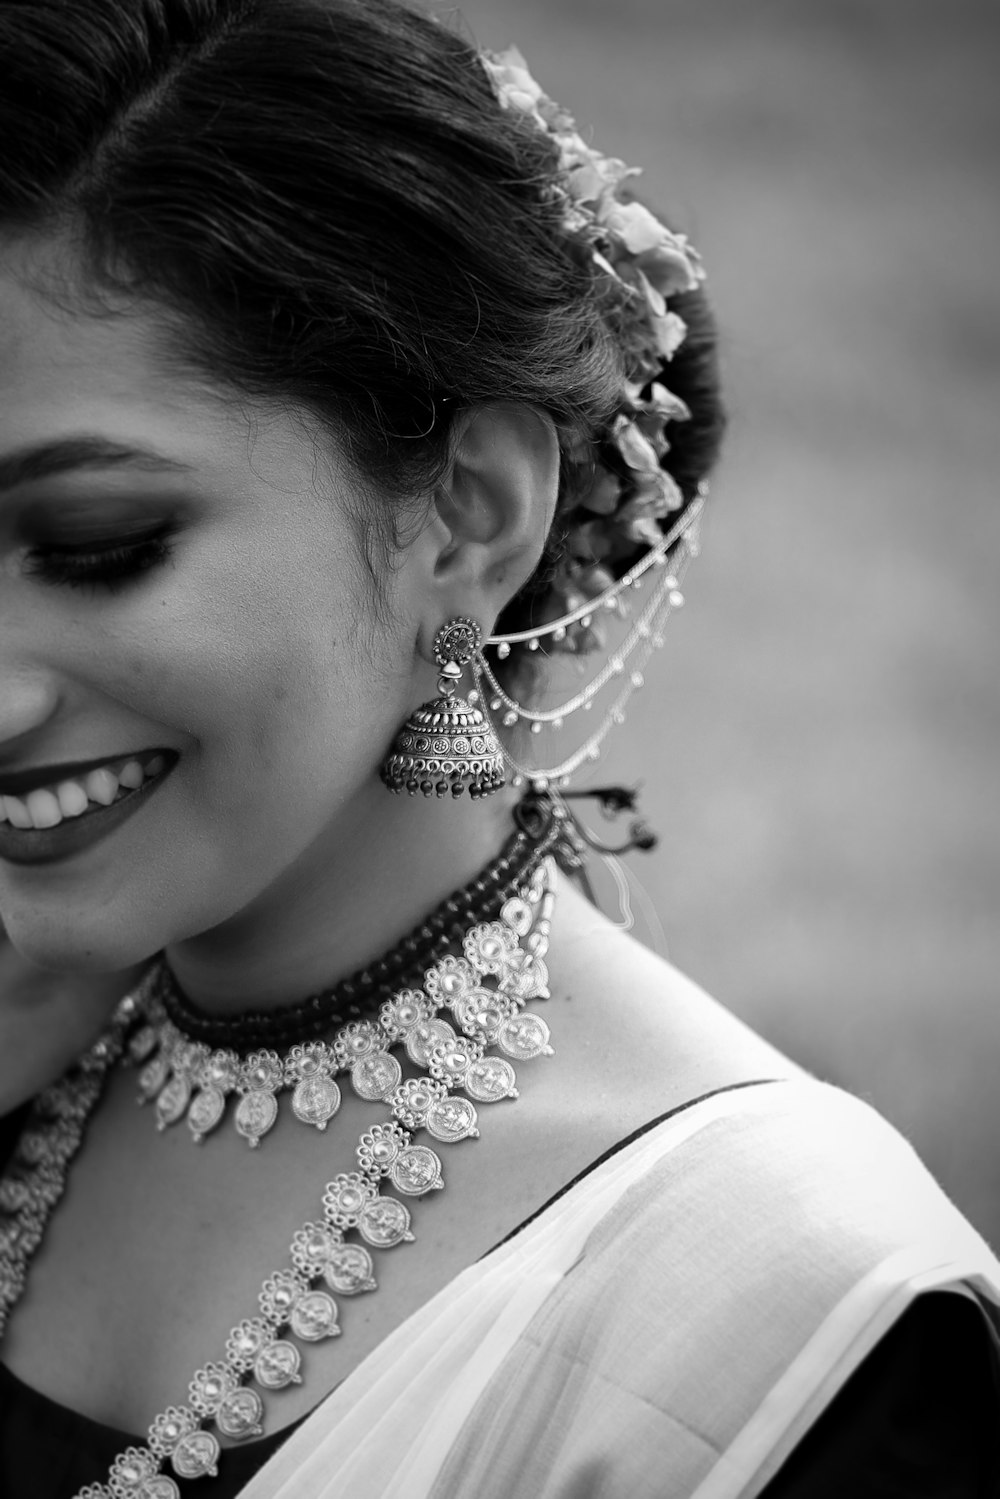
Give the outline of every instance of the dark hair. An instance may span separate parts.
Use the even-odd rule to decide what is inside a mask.
[[[444,462],[453,413],[462,405],[498,398],[528,401],[547,410],[561,432],[597,434],[615,411],[621,376],[618,351],[595,305],[588,257],[568,244],[552,193],[555,147],[541,132],[526,131],[499,106],[471,45],[435,21],[389,0],[0,0],[0,223],[8,232],[69,234],[90,288],[147,297],[164,309],[179,351],[194,366],[240,391],[303,404],[334,425],[363,473],[401,495],[426,489]],[[700,291],[674,301],[692,330],[670,367],[669,385],[692,406],[692,421],[673,425],[667,464],[689,499],[714,458],[721,427],[710,319]]]

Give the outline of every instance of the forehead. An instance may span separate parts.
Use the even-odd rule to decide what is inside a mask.
[[[50,287],[25,264],[26,252],[0,254],[0,437],[3,447],[103,425],[137,423],[151,436],[150,428],[169,430],[197,404],[195,390],[185,391],[180,380],[167,378],[156,357],[162,337],[149,313],[115,309],[103,317],[74,306],[71,295],[54,282]]]
[[[73,293],[69,278],[56,268],[33,262],[26,248],[0,249],[0,458],[39,445],[92,435],[125,446],[143,446],[222,482],[250,469],[259,481],[272,477],[285,491],[315,477],[317,454],[309,423],[302,415],[250,401],[184,367],[170,355],[167,322],[147,305],[112,304],[100,311]]]

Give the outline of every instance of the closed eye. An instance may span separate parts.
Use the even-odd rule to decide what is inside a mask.
[[[164,564],[171,557],[173,549],[166,532],[162,531],[157,534],[129,544],[114,543],[104,547],[75,548],[51,546],[33,549],[27,560],[27,573],[48,583],[79,588],[118,590],[144,573]]]

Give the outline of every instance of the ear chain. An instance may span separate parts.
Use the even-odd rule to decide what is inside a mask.
[[[611,728],[624,722],[626,706],[634,690],[644,684],[643,670],[653,650],[664,644],[662,631],[671,612],[684,604],[680,584],[692,557],[697,556],[697,540],[692,530],[687,530],[678,545],[678,553],[670,567],[654,587],[652,595],[619,648],[613,652],[605,666],[582,691],[556,709],[532,709],[519,704],[504,690],[488,661],[480,654],[472,664],[478,691],[494,712],[506,707],[503,719],[505,727],[513,727],[523,719],[537,735],[543,728],[562,729],[565,718],[579,709],[589,710],[597,692],[621,675],[627,678],[596,729],[573,753],[550,767],[529,767],[509,747],[504,750],[505,758],[515,772],[512,784],[518,786],[527,782],[539,791],[568,785],[571,776],[587,761],[595,761]],[[619,594],[609,591],[607,600],[613,605]],[[629,658],[634,652],[637,658],[626,675]],[[629,586],[641,587],[641,573]],[[665,567],[665,552],[658,555]],[[688,522],[693,529],[695,517]]]

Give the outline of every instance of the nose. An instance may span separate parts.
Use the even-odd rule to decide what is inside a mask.
[[[23,665],[5,667],[0,659],[0,761],[14,759],[22,740],[26,740],[49,721],[58,706],[58,688],[54,675],[40,667],[34,668]]]

